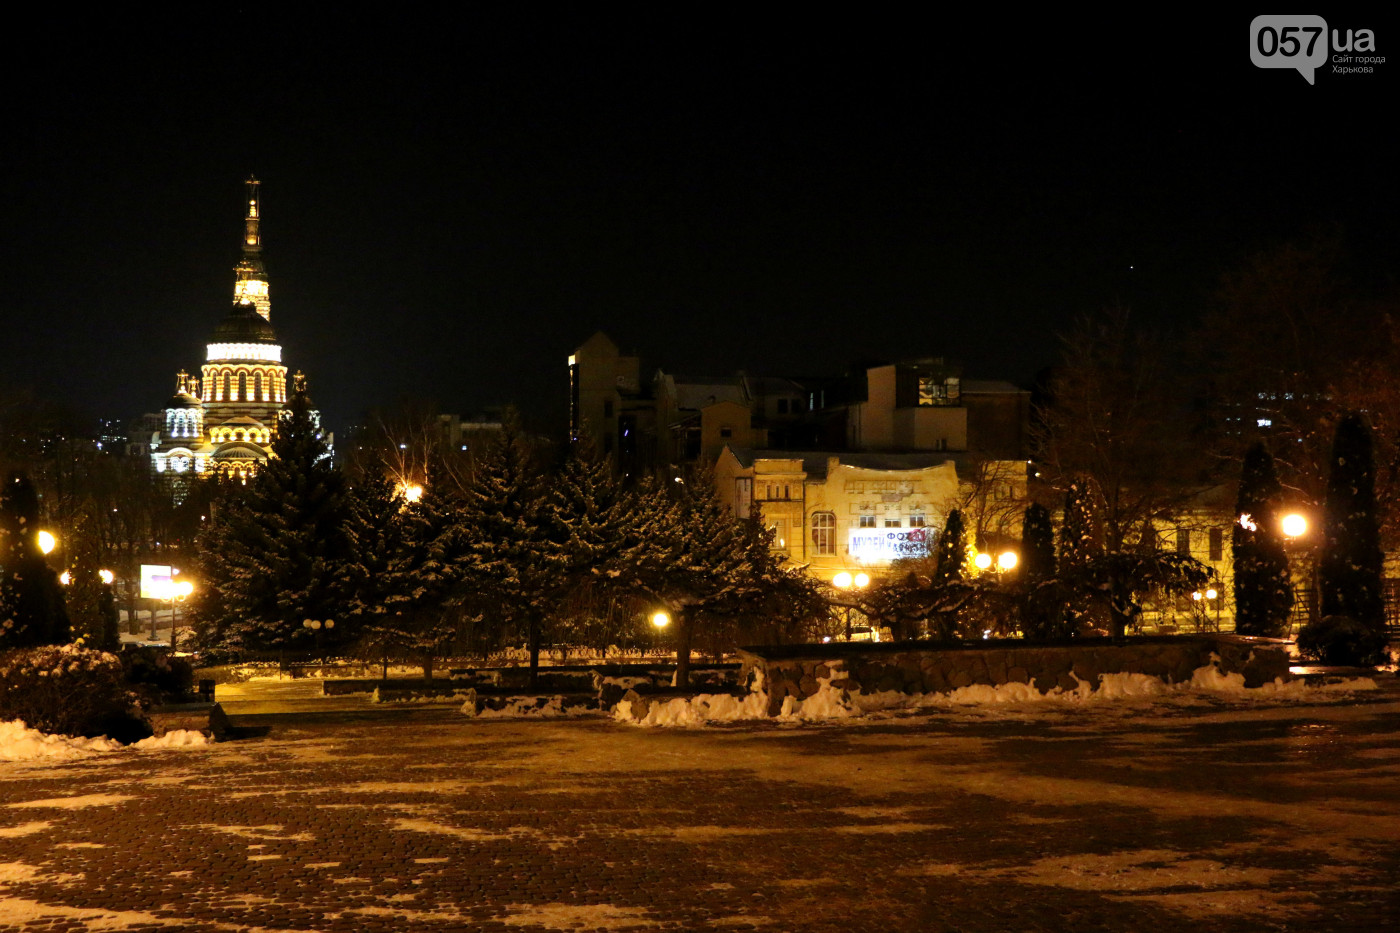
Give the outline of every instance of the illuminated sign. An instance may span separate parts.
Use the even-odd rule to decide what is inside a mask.
[[[864,563],[878,563],[889,562],[902,558],[926,557],[930,537],[926,528],[896,529],[883,530],[867,529],[851,530],[849,540],[849,552],[852,557]]]
[[[140,569],[140,598],[167,600],[171,598],[172,584],[172,567],[168,565],[149,565],[141,564]]]

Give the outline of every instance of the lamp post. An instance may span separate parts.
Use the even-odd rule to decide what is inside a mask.
[[[187,579],[178,582],[172,581],[169,590],[169,598],[172,614],[171,623],[170,648],[173,654],[176,648],[177,640],[178,611],[177,604],[186,601],[193,591],[193,583]]]
[[[303,627],[315,632],[316,650],[318,655],[322,654],[322,630],[332,630],[335,624],[332,619],[323,620],[304,619],[303,623]]]
[[[834,575],[832,582],[835,587],[843,591],[852,589],[863,590],[870,582],[869,576],[863,572],[858,572],[853,575],[845,570]],[[852,638],[851,613],[852,606],[845,605],[845,641],[850,642]]]
[[[1318,606],[1316,572],[1316,564],[1313,559],[1312,550],[1307,543],[1299,544],[1300,540],[1307,536],[1310,524],[1305,516],[1295,511],[1282,516],[1280,520],[1280,529],[1285,539],[1285,549],[1295,549],[1301,552],[1305,563],[1302,574],[1306,596],[1306,604],[1305,609],[1307,621],[1315,621]]]

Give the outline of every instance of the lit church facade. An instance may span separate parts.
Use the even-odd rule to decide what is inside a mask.
[[[269,458],[279,415],[288,398],[288,371],[282,360],[282,349],[270,321],[269,285],[261,256],[259,181],[249,178],[242,259],[235,268],[233,308],[214,329],[206,348],[206,358],[197,377],[182,371],[178,374],[175,394],[166,404],[162,426],[150,439],[152,466],[159,474],[222,475],[242,479],[250,475]]]

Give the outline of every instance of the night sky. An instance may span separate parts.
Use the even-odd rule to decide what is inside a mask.
[[[940,355],[963,360],[967,377],[1026,381],[1056,357],[1056,338],[1078,314],[1120,302],[1144,320],[1182,331],[1225,271],[1269,243],[1339,231],[1359,265],[1382,280],[1397,270],[1397,164],[1392,133],[1400,72],[1400,18],[1328,13],[1329,26],[1373,29],[1384,63],[1371,75],[1320,74],[1314,87],[1295,72],[1256,69],[1248,59],[1249,15],[1143,19],[1125,26],[996,15],[925,23],[886,14],[784,20],[703,8],[628,15],[578,7],[572,12],[386,20],[335,12],[331,21],[248,8],[148,22],[54,22],[11,41],[0,148],[7,198],[0,243],[5,353],[0,383],[78,406],[89,416],[125,418],[163,406],[180,368],[197,371],[209,332],[228,310],[241,232],[244,177],[260,177],[273,318],[290,368],[303,370],[332,428],[343,429],[365,409],[415,395],[458,413],[513,401],[545,429],[561,423],[567,399],[566,355],[599,328],[653,369],[685,374],[837,375],[852,362]]]

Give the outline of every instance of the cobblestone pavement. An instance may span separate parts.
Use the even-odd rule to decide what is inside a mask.
[[[808,931],[1378,930],[1396,928],[1400,858],[1400,694],[1375,692],[1360,699],[1303,705],[1201,702],[1189,708],[1155,705],[943,713],[847,725],[749,725],[703,730],[644,730],[607,721],[491,722],[469,720],[448,708],[237,716],[234,722],[264,733],[205,749],[116,754],[54,765],[0,764],[0,929],[103,929],[395,931],[723,930]]]

